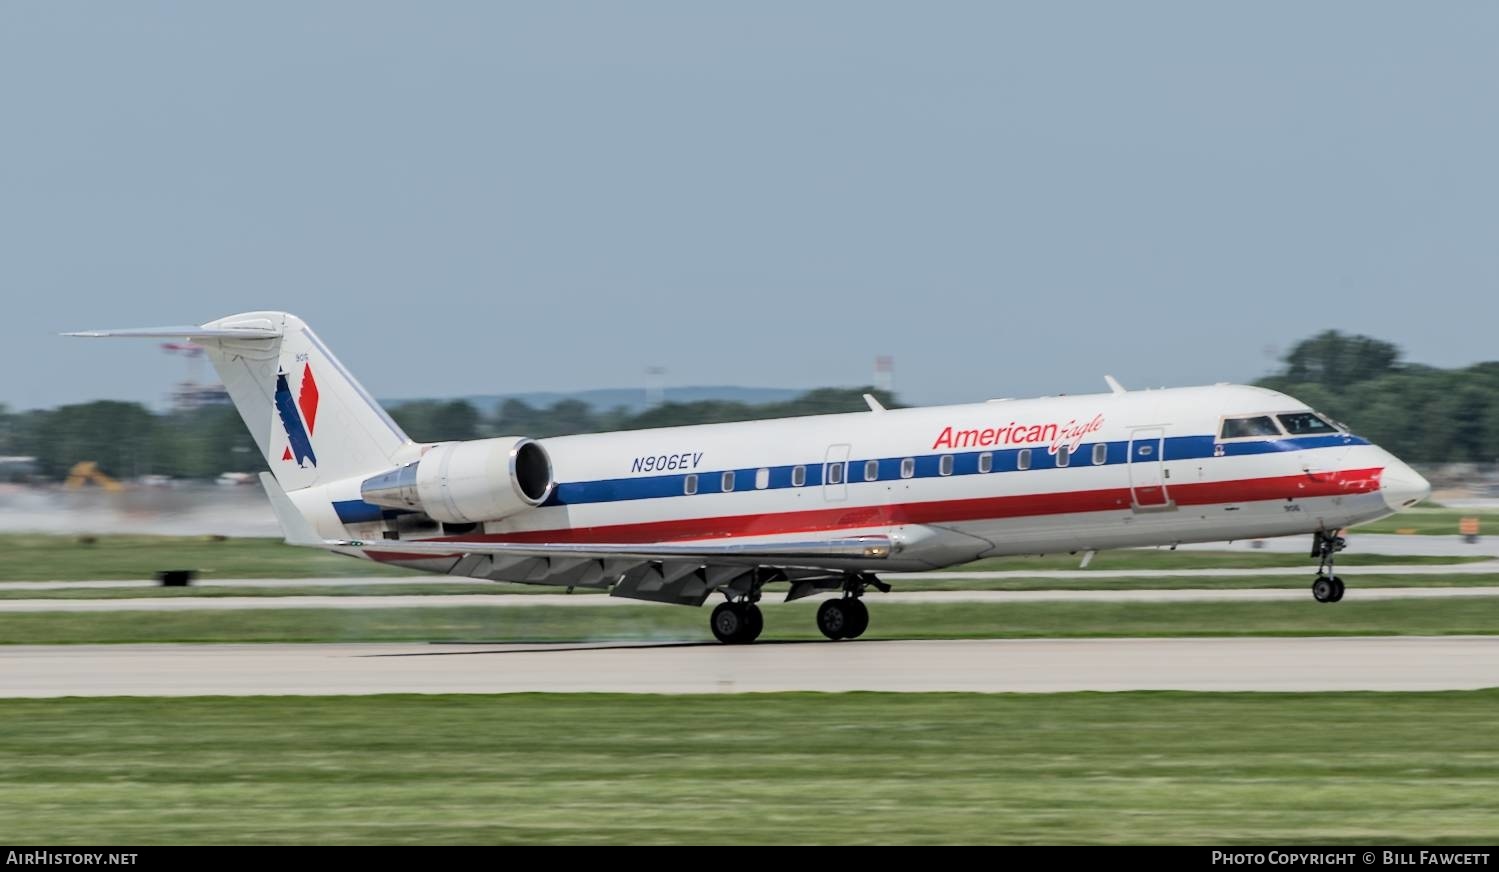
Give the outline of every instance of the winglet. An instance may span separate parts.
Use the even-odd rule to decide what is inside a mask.
[[[1112,393],[1116,395],[1123,394],[1127,392],[1125,388],[1111,375],[1105,375],[1104,378]]]
[[[329,543],[319,536],[303,514],[297,508],[270,472],[261,472],[258,477],[268,497],[287,544],[302,546],[327,547]]]
[[[866,393],[862,395],[871,412],[885,412],[886,409],[873,394]]]

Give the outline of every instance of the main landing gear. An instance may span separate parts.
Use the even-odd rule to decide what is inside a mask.
[[[824,601],[818,609],[816,619],[818,629],[828,638],[832,640],[857,638],[867,629],[869,621],[869,611],[861,599],[851,596]]]
[[[830,640],[853,639],[862,635],[869,626],[869,612],[861,597],[867,588],[872,587],[882,592],[890,592],[890,585],[880,581],[873,574],[850,574],[842,579],[842,597],[824,601],[817,610],[816,621],[819,630]],[[747,644],[756,640],[764,628],[763,614],[756,604],[761,596],[758,583],[750,592],[725,593],[739,598],[719,603],[710,614],[710,629],[717,640],[726,644]],[[817,589],[836,588],[840,582],[836,578],[817,581]],[[800,598],[801,594],[794,589],[788,599]]]
[[[1338,602],[1343,598],[1345,590],[1344,582],[1334,574],[1334,565],[1335,555],[1346,547],[1346,540],[1335,532],[1318,531],[1314,534],[1311,556],[1320,559],[1319,568],[1312,584],[1312,592],[1316,601],[1320,603]]]
[[[861,597],[868,586],[888,594],[890,586],[870,574],[848,576],[844,581],[842,598],[824,601],[819,608],[816,619],[819,630],[830,640],[853,639],[862,635],[869,626],[869,612]]]
[[[763,615],[755,603],[746,600],[722,602],[713,611],[710,617],[710,626],[715,637],[721,642],[727,644],[747,644],[757,639],[764,627]]]

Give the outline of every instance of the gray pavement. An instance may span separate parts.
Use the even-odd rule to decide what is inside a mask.
[[[1499,686],[1499,637],[1235,638],[812,642],[723,646],[715,644],[487,645],[354,644],[0,646],[0,697],[135,695],[162,696],[205,695],[560,692],[693,693],[793,691],[930,691],[1035,692],[1144,690],[1251,691],[1454,690]]]

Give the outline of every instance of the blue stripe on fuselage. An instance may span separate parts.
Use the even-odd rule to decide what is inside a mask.
[[[359,499],[334,501],[332,505],[341,523],[346,524],[372,523],[412,513],[406,510],[391,509],[365,502]]]
[[[1240,456],[1370,444],[1358,436],[1339,434],[1243,441],[1218,442],[1212,435],[1169,437],[1165,439],[1164,460],[1172,461]],[[573,505],[684,496],[687,474],[664,475],[559,483],[545,505]],[[1056,469],[1056,458],[1044,445],[1027,448],[954,452],[953,476],[978,474],[980,454],[992,454],[992,473],[1018,472],[1021,451],[1029,451],[1030,471]],[[902,457],[849,460],[843,479],[851,485],[899,480]],[[1069,467],[1107,466],[1128,463],[1129,441],[1124,440],[1104,443],[1083,443],[1071,457]],[[824,462],[769,467],[768,489],[792,488],[793,469],[803,466],[806,488],[823,485]],[[911,455],[916,463],[913,478],[941,478],[940,454]],[[696,494],[723,493],[724,470],[698,472]],[[757,490],[754,479],[760,467],[734,469],[734,492]],[[1105,463],[1093,464],[1093,445],[1107,445]],[[869,459],[878,461],[877,479],[865,480],[865,465]],[[1220,445],[1223,454],[1214,454]]]

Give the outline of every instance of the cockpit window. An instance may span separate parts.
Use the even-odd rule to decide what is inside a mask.
[[[1221,439],[1229,439],[1280,436],[1280,431],[1269,416],[1258,416],[1256,417],[1227,418],[1223,421],[1220,435]]]
[[[1278,415],[1277,417],[1288,433],[1294,436],[1303,435],[1335,434],[1339,430],[1325,419],[1312,412],[1295,413]]]

